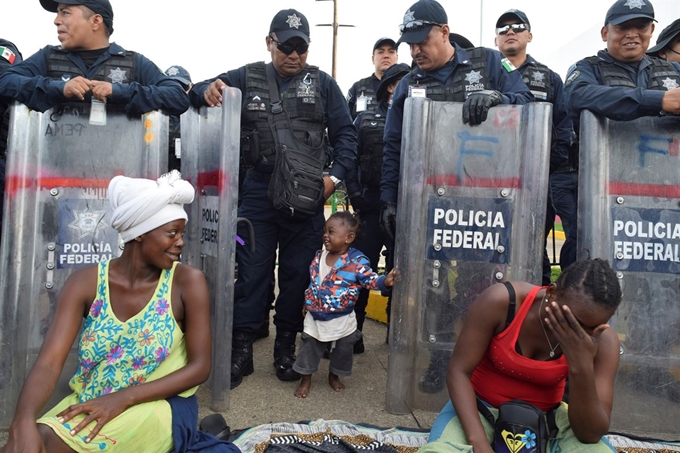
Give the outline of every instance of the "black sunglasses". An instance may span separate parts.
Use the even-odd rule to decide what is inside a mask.
[[[528,30],[528,28],[527,24],[521,23],[519,24],[508,24],[501,27],[496,28],[496,34],[500,35],[504,35],[508,33],[511,28],[514,33],[520,33]]]
[[[296,51],[298,55],[304,55],[308,50],[310,44],[303,42],[297,45],[294,45],[280,42],[275,39],[270,34],[270,38],[277,46],[278,50],[287,55],[289,55]]]
[[[438,23],[422,20],[413,20],[406,23],[399,25],[399,29],[400,33],[415,31],[423,28],[427,26],[441,26],[443,25]]]

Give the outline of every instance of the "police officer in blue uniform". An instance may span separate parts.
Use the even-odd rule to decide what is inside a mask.
[[[325,72],[306,64],[310,39],[309,23],[303,14],[293,8],[277,12],[271,23],[265,43],[272,59],[271,63],[258,62],[221,74],[217,78],[197,83],[189,94],[193,106],[221,106],[223,86],[239,88],[244,93],[241,121],[241,158],[249,167],[242,185],[238,215],[251,221],[254,227],[256,251],[252,252],[246,247],[237,248],[238,277],[235,288],[231,381],[232,387],[239,385],[243,377],[253,372],[252,347],[256,332],[267,315],[269,283],[278,246],[278,276],[279,292],[275,305],[276,336],[274,350],[274,364],[278,379],[286,381],[299,379],[300,375],[293,370],[296,334],[303,328],[302,310],[305,291],[309,283],[309,266],[317,250],[321,248],[324,223],[323,203],[355,167],[356,151],[356,134],[346,101],[336,82]],[[333,150],[333,163],[328,176],[322,176],[326,160],[325,130]],[[281,194],[290,194],[290,201],[281,200]],[[286,176],[284,162],[292,172]],[[246,232],[239,230],[240,237],[247,237]]]
[[[447,15],[442,6],[436,0],[422,0],[412,5],[405,14],[403,23],[400,27],[402,35],[397,44],[404,42],[410,44],[411,54],[418,67],[400,81],[392,98],[392,105],[388,112],[385,128],[384,158],[381,182],[381,199],[382,205],[381,224],[389,236],[394,237],[399,176],[404,102],[407,96],[424,96],[437,101],[454,101],[465,102],[463,109],[463,120],[472,126],[485,121],[491,107],[504,103],[513,104],[522,104],[533,101],[533,97],[523,81],[519,73],[502,65],[502,55],[496,50],[483,48],[463,49],[449,41],[450,32]],[[481,77],[470,77],[478,73]]]
[[[573,121],[575,131],[579,132],[579,118],[582,110],[588,110],[597,115],[620,121],[632,120],[645,116],[656,116],[662,114],[680,114],[680,64],[666,61],[646,54],[654,29],[654,9],[649,0],[637,2],[626,0],[617,0],[607,12],[604,26],[601,30],[601,37],[607,44],[606,50],[599,51],[597,55],[582,59],[569,69],[565,82],[564,94],[566,104]],[[560,263],[563,268],[576,261],[577,221],[575,211],[572,226],[567,233],[567,239],[562,248]]]
[[[348,92],[347,99],[351,114],[354,120],[359,113],[365,111],[372,112],[376,110],[380,103],[376,95],[377,89],[380,84],[383,73],[386,69],[397,63],[398,57],[395,41],[388,37],[384,37],[377,40],[373,47],[372,62],[374,65],[374,72],[368,77],[362,79],[354,83]]]
[[[533,40],[530,23],[525,13],[516,9],[511,9],[502,14],[497,21],[495,43],[504,56],[517,68],[526,84],[538,102],[549,102],[553,104],[552,113],[552,138],[550,158],[548,205],[547,204],[545,231],[546,239],[554,225],[555,214],[560,216],[564,230],[568,231],[571,224],[571,217],[577,201],[578,171],[575,164],[568,159],[572,140],[573,126],[563,101],[563,83],[559,75],[527,54],[527,44]],[[551,276],[551,267],[547,252],[544,251],[543,279],[542,284],[549,285]]]
[[[12,100],[4,97],[0,97],[0,237],[1,239],[2,227],[3,209],[5,172],[6,166],[6,152],[8,136],[9,122],[9,113],[8,108]],[[14,65],[22,61],[22,55],[13,43],[4,39],[0,39],[0,74]]]
[[[397,83],[410,71],[409,65],[403,64],[393,64],[383,72],[379,85],[376,90],[377,108],[372,112],[367,110],[359,113],[354,122],[358,132],[357,171],[349,175],[346,180],[346,185],[352,207],[359,215],[362,225],[361,233],[352,246],[364,253],[369,258],[372,269],[378,269],[380,255],[384,246],[387,250],[388,258],[385,273],[389,272],[392,268],[390,257],[393,244],[389,241],[380,227],[379,217],[380,211],[380,181],[383,159],[384,127],[390,100]],[[362,331],[370,290],[361,289],[355,307],[358,329]],[[354,353],[364,353],[363,338],[354,344]],[[389,300],[388,299],[387,317],[390,322]]]
[[[121,105],[128,114],[138,115],[153,110],[163,109],[169,114],[182,114],[189,106],[188,98],[178,82],[164,75],[157,66],[141,54],[126,50],[114,43],[108,42],[113,29],[113,10],[108,0],[40,0],[42,7],[48,11],[57,13],[55,21],[61,46],[46,46],[31,57],[5,71],[0,77],[0,93],[23,103],[32,109],[42,112],[67,101],[89,101],[93,98],[111,105]]]
[[[658,37],[655,45],[647,51],[647,55],[658,57],[668,61],[676,62],[680,62],[680,19],[676,19],[674,22],[662,30]]]

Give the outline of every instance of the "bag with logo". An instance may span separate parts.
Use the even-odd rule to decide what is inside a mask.
[[[479,412],[494,426],[494,436],[492,445],[496,453],[546,453],[549,438],[554,438],[557,432],[555,421],[555,411],[551,410],[546,414],[540,409],[525,401],[517,399],[500,405],[498,418],[494,420],[493,416],[486,405],[478,399],[477,403]]]

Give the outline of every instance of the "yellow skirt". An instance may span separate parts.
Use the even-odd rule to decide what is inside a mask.
[[[77,452],[115,452],[156,453],[171,452],[174,447],[172,436],[172,415],[169,403],[165,399],[136,405],[131,407],[105,425],[94,439],[88,443],[84,442],[96,425],[96,421],[92,422],[73,437],[69,431],[74,428],[85,418],[87,414],[82,414],[63,424],[59,423],[56,415],[69,406],[79,402],[75,392],[63,400],[37,421],[48,426],[70,447]]]

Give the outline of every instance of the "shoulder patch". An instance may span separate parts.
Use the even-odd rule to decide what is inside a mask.
[[[16,57],[15,53],[9,48],[7,47],[0,46],[0,57],[8,61],[10,64],[14,64]]]
[[[516,70],[517,69],[512,63],[508,58],[504,58],[501,60],[501,64],[504,69],[508,72],[512,72]]]
[[[573,70],[570,74],[569,73],[565,82],[565,85],[569,85],[573,82],[579,77],[581,73],[580,70]]]

